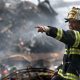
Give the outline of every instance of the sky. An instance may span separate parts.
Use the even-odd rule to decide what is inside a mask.
[[[63,2],[61,1],[68,2],[73,2],[80,1],[80,0],[48,0],[52,3],[53,1],[56,2],[61,2],[59,1]],[[24,1],[31,1],[36,4],[38,4],[38,0],[21,0]],[[39,1],[43,1],[45,0],[41,0]]]

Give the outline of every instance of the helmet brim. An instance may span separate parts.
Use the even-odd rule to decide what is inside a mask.
[[[71,18],[67,19],[69,18],[65,18],[65,22],[70,22],[68,21],[72,20],[76,21],[74,20],[79,21],[80,21],[80,20],[78,20]]]
[[[69,22],[69,19],[68,18],[64,18],[65,20],[65,22]]]

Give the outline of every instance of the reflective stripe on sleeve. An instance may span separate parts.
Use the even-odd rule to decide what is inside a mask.
[[[58,29],[56,39],[59,40],[61,39],[63,34],[63,30],[59,28]]]
[[[80,43],[80,36],[79,32],[74,30],[75,35],[76,39],[74,44],[73,47],[78,47],[78,46]]]
[[[79,80],[79,77],[71,73],[69,73],[63,74],[63,73],[62,69],[59,69],[58,74],[64,78],[72,80]]]
[[[68,54],[67,53],[70,54],[76,54],[80,55],[80,49],[72,48],[70,48],[69,51],[67,49],[64,54]],[[68,53],[68,52],[69,52],[70,53]]]

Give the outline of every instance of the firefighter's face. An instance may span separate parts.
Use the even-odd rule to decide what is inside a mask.
[[[69,20],[69,28],[73,30],[79,30],[80,28],[80,21],[74,20]]]

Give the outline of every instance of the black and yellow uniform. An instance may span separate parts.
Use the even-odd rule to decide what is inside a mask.
[[[54,27],[50,27],[49,25],[50,29],[48,32],[46,32],[47,35],[52,37],[66,44],[67,48],[66,47],[66,52],[64,54],[63,60],[63,64],[61,69],[59,69],[58,74],[63,78],[65,79],[59,79],[61,78],[57,79],[52,79],[55,80],[79,80],[80,68],[80,31],[73,30],[69,30],[65,31],[63,29],[59,29]]]

